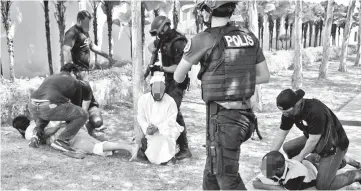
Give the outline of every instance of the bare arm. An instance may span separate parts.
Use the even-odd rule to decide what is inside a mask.
[[[64,55],[64,59],[65,63],[72,63],[72,59],[71,50],[73,48],[67,45],[63,45],[62,50]]]
[[[256,84],[268,83],[270,79],[270,75],[269,70],[267,65],[266,60],[265,60],[261,62],[256,65]]]
[[[181,83],[185,80],[186,76],[186,75],[191,68],[192,66],[193,65],[184,59],[182,59],[179,64],[176,68],[175,72],[174,73],[174,79],[177,83]]]
[[[88,111],[91,100],[87,101],[83,100],[82,104],[82,108],[86,111]]]
[[[279,151],[281,147],[284,142],[285,139],[289,132],[289,130],[285,131],[286,130],[278,130],[278,131],[276,135],[273,140],[273,145],[272,143],[271,151]]]
[[[93,43],[91,43],[90,46],[90,50],[94,51],[93,52],[102,56],[105,58],[109,59],[109,55],[105,52],[101,50],[101,48]]]
[[[272,185],[264,184],[258,179],[254,180],[252,183],[254,188],[257,189],[272,190],[285,190],[285,188],[279,185]]]
[[[317,144],[320,139],[321,135],[314,135],[310,134],[304,147],[298,155],[293,158],[294,159],[300,161],[302,161],[306,155],[307,155],[313,151]]]

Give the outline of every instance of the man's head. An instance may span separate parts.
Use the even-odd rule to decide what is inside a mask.
[[[75,64],[67,63],[69,64],[64,64],[66,65],[62,66],[60,71],[63,72],[69,73],[73,78],[77,79],[79,78],[79,74],[80,72],[78,68]]]
[[[263,157],[261,167],[261,171],[264,176],[271,179],[271,178],[275,178],[275,176],[279,176],[278,177],[282,176],[283,173],[285,169],[285,158],[282,153],[281,153],[278,151],[272,151],[268,153]]]
[[[153,36],[158,36],[160,38],[164,38],[166,35],[169,30],[170,32],[170,28],[171,20],[164,16],[156,16],[151,24],[151,30],[149,31],[152,37]]]
[[[282,112],[284,116],[294,116],[298,114],[301,110],[301,104],[303,100],[303,96],[305,95],[305,92],[301,89],[294,91],[291,89],[285,89],[287,90],[283,90],[277,97],[277,106]]]
[[[206,25],[211,26],[211,23],[212,17],[224,18],[228,22],[233,13],[236,7],[237,2],[233,1],[229,1],[209,0],[205,0],[204,2],[200,2],[196,5],[202,13],[203,19],[203,21]]]
[[[90,25],[90,21],[92,18],[91,14],[87,11],[85,10],[81,11],[77,14],[77,23],[79,27],[81,27],[84,32],[88,32],[89,30]]]
[[[30,124],[30,122],[29,118],[24,115],[20,115],[16,117],[15,117],[12,122],[12,126],[17,130],[18,130],[20,134],[21,134],[24,139],[25,137],[25,133],[27,128]]]
[[[163,98],[165,91],[165,79],[163,75],[153,75],[150,81],[151,89],[151,94],[155,101],[161,101],[162,97]]]

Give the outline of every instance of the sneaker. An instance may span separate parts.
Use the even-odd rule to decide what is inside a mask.
[[[39,140],[37,136],[33,136],[30,140],[29,147],[38,148],[39,146]]]
[[[186,149],[181,149],[175,156],[175,157],[177,160],[181,160],[183,159],[192,157],[192,153],[190,152],[189,148],[184,148]]]
[[[51,144],[51,148],[52,147],[55,149],[66,152],[75,152],[75,150],[70,147],[67,143],[61,140],[57,139]]]

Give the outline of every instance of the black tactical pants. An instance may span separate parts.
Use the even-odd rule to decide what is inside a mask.
[[[187,132],[186,127],[182,113],[180,111],[180,106],[184,95],[185,89],[178,86],[176,84],[174,80],[167,80],[165,84],[166,86],[165,93],[166,93],[172,97],[175,101],[177,105],[178,111],[177,119],[176,120],[178,124],[184,127],[184,131],[181,133],[176,142],[180,147],[180,149],[188,148],[188,141],[186,136]]]
[[[209,103],[206,108],[207,112],[207,157],[203,177],[203,190],[246,190],[245,186],[239,173],[239,164],[240,148],[241,144],[250,138],[254,128],[254,121],[244,114],[253,114],[252,110],[240,110],[226,109],[214,103],[216,106],[216,110]]]

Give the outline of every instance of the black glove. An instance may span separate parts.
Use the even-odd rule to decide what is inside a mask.
[[[148,67],[150,67],[150,70],[152,73],[156,71],[163,72],[164,71],[162,66],[156,65],[152,65]]]

